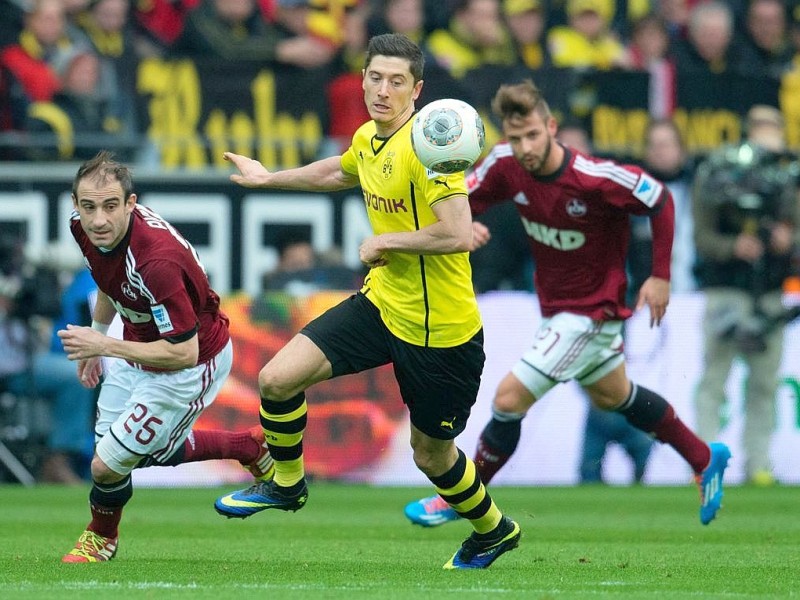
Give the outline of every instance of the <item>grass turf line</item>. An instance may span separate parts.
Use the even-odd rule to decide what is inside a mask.
[[[87,488],[0,486],[0,527],[3,543],[0,552],[0,597],[37,599],[112,595],[116,598],[239,598],[256,595],[282,598],[378,598],[382,599],[479,598],[784,598],[800,595],[800,519],[796,517],[800,488],[779,487],[764,489],[743,486],[726,489],[724,508],[716,521],[706,527],[699,524],[697,491],[689,487],[492,488],[499,505],[522,525],[523,535],[520,548],[503,556],[487,571],[449,572],[441,568],[470,531],[463,521],[432,529],[411,526],[401,512],[406,501],[430,493],[424,488],[382,488],[314,482],[307,507],[296,513],[269,511],[242,521],[225,519],[213,512],[212,501],[227,489],[137,489],[122,521],[119,553],[109,564],[63,565],[59,561],[88,522]]]

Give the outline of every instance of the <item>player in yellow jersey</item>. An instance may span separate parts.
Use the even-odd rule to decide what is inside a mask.
[[[463,173],[446,176],[427,171],[416,158],[410,145],[410,127],[421,90],[424,61],[420,48],[401,34],[385,34],[370,39],[363,74],[364,101],[372,119],[358,129],[346,153],[294,169],[270,173],[259,161],[230,153],[224,155],[240,170],[230,180],[245,187],[323,191],[342,190],[360,185],[373,233],[359,246],[360,259],[371,268],[360,291],[308,324],[264,366],[259,375],[261,402],[260,419],[275,466],[275,480],[219,497],[214,508],[222,515],[241,519],[266,509],[299,510],[308,498],[303,465],[302,440],[307,414],[304,390],[317,382],[391,363],[411,419],[411,444],[416,464],[453,508],[475,529],[444,568],[487,568],[499,555],[518,546],[520,526],[500,512],[477,476],[474,464],[453,442],[464,428],[478,392],[484,361],[482,323],[472,287],[468,253],[472,246],[472,226]]]

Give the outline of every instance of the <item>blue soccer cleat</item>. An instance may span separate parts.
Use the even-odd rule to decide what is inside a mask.
[[[503,517],[495,533],[480,535],[474,532],[470,537],[465,540],[461,547],[445,565],[443,569],[481,569],[488,568],[500,555],[517,547],[521,537],[521,531],[519,525],[508,517]]]
[[[426,527],[434,527],[460,518],[456,511],[438,494],[433,496],[414,501],[407,504],[404,509],[405,516],[413,523]]]
[[[305,483],[297,494],[287,495],[272,480],[265,482],[259,482],[249,488],[237,491],[219,498],[215,502],[214,507],[219,514],[231,518],[245,518],[267,509],[275,509],[294,512],[304,507],[308,497],[308,491]]]
[[[699,513],[701,523],[707,526],[715,517],[717,512],[721,507],[723,495],[723,475],[731,455],[729,448],[724,443],[714,442],[709,445],[711,452],[711,457],[708,465],[704,471],[695,477],[700,493],[701,504]]]

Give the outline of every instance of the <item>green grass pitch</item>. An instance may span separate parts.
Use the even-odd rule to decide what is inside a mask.
[[[509,598],[564,599],[783,598],[800,595],[800,488],[780,487],[761,489],[743,486],[727,488],[722,512],[709,527],[699,524],[697,493],[693,487],[492,488],[495,499],[523,527],[521,546],[484,571],[444,571],[441,567],[469,532],[468,524],[459,521],[433,530],[411,526],[401,513],[404,502],[429,492],[422,488],[386,488],[314,482],[307,507],[296,513],[268,511],[243,521],[226,519],[213,512],[214,497],[231,489],[137,489],[122,521],[119,553],[109,564],[63,565],[59,561],[88,522],[87,489],[47,486],[28,489],[12,485],[0,486],[0,599],[94,598],[291,599],[297,598],[454,599]]]

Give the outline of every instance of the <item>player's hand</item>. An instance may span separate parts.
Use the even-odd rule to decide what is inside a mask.
[[[271,174],[259,161],[240,155],[230,152],[224,152],[223,158],[233,163],[235,167],[239,170],[240,174],[233,174],[229,177],[232,182],[245,187],[251,188],[260,187],[266,184]]]
[[[643,284],[640,289],[636,306],[637,311],[647,305],[650,310],[650,327],[659,326],[665,314],[669,300],[670,285],[669,281],[659,278],[650,276]]]
[[[364,240],[359,247],[359,257],[362,263],[371,268],[384,266],[389,263],[383,251],[379,246],[379,236],[372,236]]]
[[[103,334],[90,327],[81,327],[69,324],[66,329],[59,330],[57,334],[67,355],[70,360],[83,360],[103,356],[104,352],[105,342],[108,338]]]
[[[95,387],[99,384],[102,373],[102,364],[100,356],[87,359],[79,360],[77,370],[80,383],[85,387],[90,389]]]
[[[491,234],[488,228],[484,224],[473,220],[472,225],[473,236],[472,234],[472,243],[469,250],[471,252],[486,245],[491,238]]]

